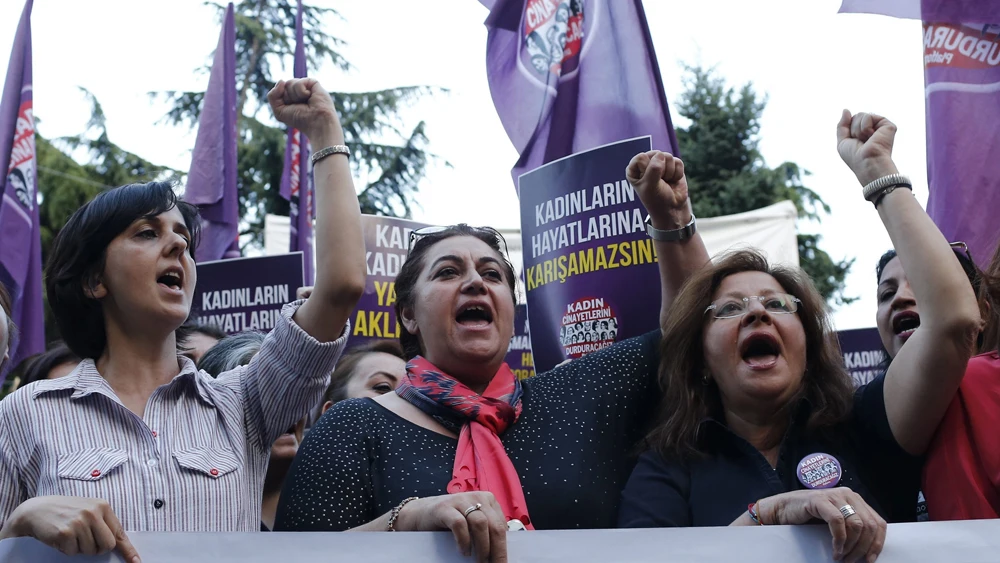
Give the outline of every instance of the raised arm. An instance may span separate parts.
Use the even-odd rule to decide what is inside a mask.
[[[636,154],[630,162],[626,171],[627,178],[638,194],[649,215],[653,228],[663,231],[671,231],[682,229],[691,222],[693,217],[683,162],[669,153],[657,151]],[[662,326],[674,298],[690,275],[708,263],[710,259],[707,250],[699,233],[695,232],[692,237],[683,240],[668,242],[654,240],[661,279],[661,303],[660,320]]]
[[[959,386],[982,324],[977,301],[969,281],[948,242],[908,189],[896,189],[883,197],[877,206],[878,213],[891,239],[919,308],[920,326],[896,355],[885,377],[885,408],[891,430],[897,442],[910,454],[918,455],[924,452],[947,407]],[[885,176],[898,173],[891,155],[896,126],[882,116],[862,113],[853,116],[845,109],[838,126],[838,151],[863,186]]]
[[[365,249],[360,219],[360,211],[347,155],[333,154],[318,161],[314,166],[316,221],[316,280],[312,293],[294,315],[295,323],[321,343],[336,340],[343,332],[348,319],[363,291],[366,277]],[[267,95],[275,116],[280,121],[303,132],[315,150],[345,143],[343,131],[330,96],[316,80],[307,78],[279,82]]]

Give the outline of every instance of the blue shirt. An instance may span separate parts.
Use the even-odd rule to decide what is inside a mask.
[[[884,375],[857,389],[850,418],[831,431],[815,433],[807,432],[804,424],[810,413],[809,404],[803,404],[796,412],[779,450],[779,456],[775,467],[752,445],[732,432],[721,421],[710,419],[702,423],[699,446],[706,456],[694,460],[667,459],[653,451],[643,453],[625,488],[619,514],[619,527],[653,527],[727,526],[747,510],[748,505],[762,498],[805,488],[797,478],[797,465],[810,454],[825,453],[834,456],[840,463],[843,471],[839,486],[847,486],[858,494],[888,522],[911,521],[915,520],[920,476],[920,459],[905,453],[892,435],[885,410]]]

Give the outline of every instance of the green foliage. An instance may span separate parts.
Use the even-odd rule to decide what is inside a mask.
[[[250,234],[250,244],[262,246],[264,217],[267,213],[288,215],[289,205],[279,194],[285,147],[285,128],[260,115],[266,104],[266,95],[277,79],[290,77],[291,62],[294,52],[296,3],[288,0],[243,0],[235,4],[238,104],[240,213],[245,222],[242,234]],[[410,202],[432,156],[427,150],[428,141],[422,121],[410,133],[400,130],[399,112],[432,91],[429,87],[411,86],[359,93],[331,92],[344,130],[345,141],[352,150],[352,170],[355,178],[361,178],[364,186],[358,194],[363,213],[411,217]],[[308,67],[314,70],[327,61],[345,72],[352,67],[337,51],[345,43],[323,31],[321,22],[324,17],[339,17],[336,10],[304,6],[303,17]],[[165,98],[173,105],[164,119],[169,123],[196,126],[204,92],[175,92],[152,93]]]
[[[772,169],[767,167],[758,149],[760,138],[760,119],[767,102],[767,96],[758,96],[750,83],[743,85],[738,91],[730,87],[713,70],[696,66],[686,66],[685,89],[676,107],[680,115],[691,121],[689,127],[677,129],[678,142],[691,192],[694,212],[697,217],[709,217],[739,213],[761,208],[787,199],[795,204],[800,219],[820,221],[822,216],[830,213],[830,208],[817,193],[803,185],[803,178],[811,174],[794,163],[786,162]],[[835,261],[819,247],[820,235],[798,234],[800,266],[813,280],[821,294],[833,304],[847,304],[857,299],[844,295],[845,278],[854,260]]]

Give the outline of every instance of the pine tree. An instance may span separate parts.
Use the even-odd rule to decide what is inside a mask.
[[[785,162],[774,168],[767,167],[758,149],[760,138],[760,119],[767,102],[766,96],[758,96],[749,82],[737,91],[727,85],[713,70],[687,65],[684,91],[676,105],[678,113],[690,121],[688,128],[677,128],[678,143],[691,191],[694,213],[698,217],[711,217],[751,211],[785,200],[795,203],[800,219],[821,220],[822,215],[829,214],[830,208],[817,193],[803,185],[803,178],[811,173],[790,162]],[[832,304],[847,304],[857,299],[844,294],[845,278],[855,259],[835,261],[819,246],[821,235],[799,233],[798,240],[800,267],[811,277],[820,293]]]
[[[279,194],[283,164],[286,130],[271,118],[265,95],[279,78],[289,78],[295,43],[295,0],[243,0],[235,3],[238,105],[240,210],[247,227],[241,233],[251,235],[251,244],[262,246],[264,218],[267,213],[288,215],[289,205]],[[422,121],[410,132],[400,130],[399,111],[431,91],[428,87],[412,86],[362,93],[337,92],[334,84],[326,84],[337,107],[348,146],[352,149],[351,161],[355,178],[361,178],[364,186],[358,197],[363,213],[410,217],[412,197],[431,157],[426,149],[428,141]],[[338,51],[345,43],[322,30],[323,18],[340,17],[335,10],[303,6],[303,21],[308,67],[314,70],[327,61],[344,72],[353,69]],[[196,126],[204,93],[171,91],[152,95],[165,97],[174,105],[165,118],[168,123]]]

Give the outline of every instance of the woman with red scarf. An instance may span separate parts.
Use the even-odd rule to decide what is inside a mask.
[[[659,397],[656,380],[660,330],[628,340],[520,382],[503,361],[514,332],[515,276],[503,250],[503,239],[495,230],[459,225],[413,232],[409,255],[395,283],[397,315],[404,327],[400,339],[408,361],[406,376],[397,391],[372,399],[353,399],[336,404],[311,430],[298,453],[281,498],[277,530],[451,530],[464,553],[476,552],[480,560],[505,561],[505,532],[509,529],[609,528],[615,525],[619,496],[634,463],[633,453]],[[652,151],[627,171],[651,217],[651,233],[658,236],[657,254],[674,269],[662,273],[663,303],[669,303],[686,276],[709,260],[693,224],[682,163],[668,154]]]

